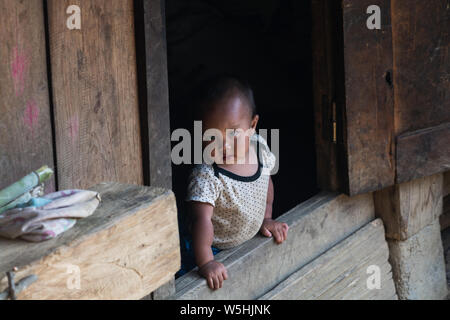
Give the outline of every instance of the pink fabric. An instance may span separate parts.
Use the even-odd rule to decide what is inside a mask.
[[[95,211],[99,204],[100,198],[97,192],[82,190],[66,190],[49,194],[41,198],[52,200],[48,204],[38,207],[17,208],[6,211],[0,215],[0,236],[12,239],[19,238],[29,241],[36,242],[47,240],[55,237],[74,226],[77,218],[84,218],[89,216]]]

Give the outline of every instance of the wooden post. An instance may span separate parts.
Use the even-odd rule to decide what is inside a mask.
[[[134,4],[136,32],[136,42],[139,88],[143,146],[144,176],[145,183],[157,187],[172,188],[172,179],[170,137],[170,127],[168,81],[166,39],[165,14],[165,0],[136,0]],[[175,278],[172,279],[143,299],[158,300],[167,298],[175,293]]]
[[[443,249],[440,232],[439,217],[442,212],[443,194],[443,173],[422,178],[387,188],[374,193],[374,199],[376,215],[382,218],[385,225],[387,239],[390,251],[390,256],[389,260],[393,269],[393,275],[399,299],[442,299],[446,297],[447,293],[446,279]]]

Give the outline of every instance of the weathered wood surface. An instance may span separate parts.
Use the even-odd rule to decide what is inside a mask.
[[[323,192],[318,195],[302,203],[277,219],[288,224],[290,228],[287,240],[282,245],[277,245],[272,238],[266,238],[259,235],[238,247],[220,252],[215,256],[216,260],[222,262],[228,270],[229,279],[224,282],[223,287],[219,290],[213,291],[206,285],[206,280],[198,275],[197,268],[176,280],[176,290],[175,299],[257,299],[294,272],[375,218],[372,195],[368,194],[351,197],[341,194]]]
[[[450,169],[450,122],[434,127],[428,128],[404,134],[397,137],[397,149],[396,153],[397,157],[396,163],[397,165],[397,183],[400,183],[446,171]]]
[[[367,193],[393,184],[395,177],[395,158],[392,73],[392,44],[390,14],[390,0],[379,1],[377,5],[381,8],[381,30],[369,30],[366,25],[367,18],[366,9],[373,3],[369,0],[345,0],[341,2],[329,0],[312,0],[313,26],[314,89],[318,178],[320,187],[329,190],[338,190],[349,195]],[[336,143],[332,142],[333,131],[332,118],[336,119]]]
[[[405,240],[417,233],[426,226],[438,219],[442,212],[443,199],[442,192],[443,175],[441,173],[396,185],[374,192],[375,211],[377,216],[382,218],[385,224],[387,238],[401,240]]]
[[[384,0],[377,3],[381,10],[381,30],[369,30],[366,25],[368,16],[365,12],[369,6],[374,2],[370,0],[342,0],[343,21],[344,73],[342,80],[345,85],[344,91],[345,95],[344,101],[338,101],[345,104],[344,141],[347,155],[348,177],[348,194],[352,195],[377,190],[393,184],[395,176],[394,133],[394,125],[393,110],[394,106],[393,89],[391,81],[393,64],[392,57],[392,39],[390,15],[390,0]]]
[[[392,23],[394,58],[395,114],[396,135],[402,135],[397,150],[397,183],[449,170],[450,166],[449,142],[450,136],[450,53],[450,37],[449,33],[450,25],[448,1],[434,0],[425,1],[417,0],[392,0]]]
[[[66,22],[69,17],[65,10],[74,3],[68,0],[49,0],[48,5],[51,69],[54,106],[58,179],[60,189],[71,188],[85,188],[100,182],[111,180],[126,183],[142,184],[143,177],[137,85],[133,13],[133,0],[82,0],[77,3],[81,11],[81,30],[69,30],[66,26]]]
[[[165,0],[151,0],[149,1],[143,1],[143,12],[139,13],[144,16],[145,44],[145,51],[144,53],[145,61],[147,97],[147,116],[149,156],[149,185],[167,188],[172,188],[171,150],[169,102],[166,39],[165,14]]]
[[[448,1],[436,0],[391,0],[392,5],[391,12],[394,54],[395,117],[396,121],[396,133],[401,134],[412,131],[433,127],[450,122],[450,36],[450,25]]]
[[[333,141],[333,128],[332,124],[333,112],[333,101],[336,94],[336,87],[335,83],[336,71],[335,69],[339,62],[335,54],[338,50],[338,46],[336,13],[336,2],[332,1],[316,0],[311,1],[312,9],[312,32],[313,86],[315,122],[315,129],[317,174],[318,184],[322,189],[331,190],[342,190],[346,189],[345,184],[349,183],[345,179],[346,176],[343,169],[345,162],[341,163],[339,161],[344,157],[340,154],[343,150],[341,138],[342,134],[342,128],[338,128],[339,139],[336,144]],[[341,107],[336,105],[337,111],[335,115],[338,121],[342,121],[341,114]]]
[[[352,299],[356,300],[393,299],[397,298],[390,265],[388,261],[389,253],[387,243],[384,236],[383,222],[379,219],[371,222],[296,272],[259,299],[264,300],[281,300],[334,299]],[[367,279],[373,275],[373,271],[367,272],[369,266],[377,266],[380,271],[380,288],[369,289],[367,285]]]
[[[0,144],[0,189],[4,188],[31,172],[45,165],[54,168],[47,73],[44,20],[43,2],[39,0],[20,1],[0,0],[0,20],[2,24],[0,31]],[[54,176],[46,184],[46,192],[55,191]]]
[[[79,220],[75,226],[54,239],[39,243],[31,243],[20,240],[0,240],[0,271],[2,275],[16,266],[20,268],[15,279],[19,280],[29,274],[37,274],[39,280],[18,296],[19,299],[140,299],[170,280],[180,268],[179,240],[175,200],[172,192],[165,189],[113,183],[102,183],[90,189],[101,193],[102,202],[92,216]],[[0,291],[6,288],[6,278],[0,282]],[[80,289],[69,285],[76,285],[76,276],[80,277]]]

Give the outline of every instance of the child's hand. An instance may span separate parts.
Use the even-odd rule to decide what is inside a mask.
[[[271,237],[273,235],[276,242],[276,243],[280,244],[286,240],[287,238],[287,233],[289,228],[287,224],[286,223],[282,223],[271,219],[265,218],[262,225],[260,231],[263,235],[267,237]]]
[[[214,290],[214,289],[218,289],[222,287],[222,282],[228,278],[227,271],[223,264],[214,260],[211,260],[200,267],[198,272],[201,276],[205,277],[207,281],[210,288]]]

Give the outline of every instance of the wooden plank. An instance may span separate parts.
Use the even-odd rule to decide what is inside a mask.
[[[366,25],[367,17],[366,10],[374,2],[370,0],[343,0],[342,5],[342,27],[343,37],[344,73],[338,83],[344,84],[337,97],[337,104],[344,104],[344,128],[343,137],[346,150],[346,158],[348,170],[348,187],[347,194],[352,195],[373,191],[394,184],[395,170],[394,140],[393,95],[393,87],[391,82],[393,65],[392,56],[392,40],[390,14],[390,0],[384,0],[376,2],[381,10],[381,29],[369,30]]]
[[[397,137],[397,179],[397,183],[400,183],[450,170],[450,150],[449,146],[450,140],[450,122],[434,127],[428,128],[404,134]]]
[[[436,0],[423,1],[419,0],[392,0],[392,25],[394,56],[395,115],[396,129],[397,134],[438,126],[450,122],[450,65],[449,61],[450,43],[450,20],[448,16],[448,1]]]
[[[336,13],[336,1],[312,0],[311,4],[312,12],[312,33],[313,85],[315,125],[317,180],[318,186],[326,190],[334,191],[347,189],[348,179],[346,181],[346,162],[340,163],[341,158],[340,154],[343,150],[341,138],[337,143],[333,143],[333,129],[332,125],[333,111],[333,102],[336,96],[335,76],[336,72],[335,68],[339,62],[336,53],[338,49],[338,45]],[[341,112],[336,114],[336,118],[340,116]]]
[[[74,4],[69,0],[48,0],[48,8],[52,78],[55,115],[56,144],[59,180],[59,188],[84,188],[103,181],[111,180],[127,183],[143,184],[142,158],[140,134],[139,111],[137,99],[137,87],[133,11],[133,0],[83,0],[77,1],[81,11],[81,30],[69,30],[65,24],[69,16],[66,12],[68,6]]]
[[[401,184],[397,184],[374,193],[375,212],[377,216],[382,218],[385,224],[386,230],[386,237],[399,240],[406,240],[437,219],[442,212],[442,187],[443,175],[440,173]]]
[[[20,279],[31,274],[38,274],[39,280],[19,295],[19,299],[138,299],[143,297],[170,280],[180,268],[180,259],[178,229],[175,200],[173,193],[165,189],[144,187],[114,183],[103,183],[90,189],[101,193],[102,202],[92,216],[79,220],[74,227],[54,239],[40,243],[30,243],[19,240],[0,240],[0,270],[2,274],[15,266],[19,267],[16,278]],[[80,278],[80,289],[72,289],[67,285],[78,274]],[[6,287],[6,278],[0,284],[0,292]],[[76,274],[69,273],[75,270]]]
[[[47,75],[43,2],[39,0],[19,1],[0,0],[0,18],[2,25],[0,32],[1,43],[0,50],[0,180],[0,189],[4,188],[31,172],[45,165],[54,168],[51,124]],[[46,185],[46,192],[55,191],[54,176]]]
[[[388,259],[389,253],[387,244],[384,235],[384,229],[381,219],[377,219],[362,228],[296,272],[260,298],[262,300],[281,300],[332,299],[387,299],[395,296],[395,288]],[[368,289],[367,284],[368,273],[366,269],[373,264],[380,268],[380,289]]]
[[[390,0],[384,0],[377,3],[381,10],[381,30],[369,30],[366,25],[367,18],[366,9],[373,4],[370,0],[345,0],[341,2],[329,0],[316,0],[312,2],[313,36],[313,71],[317,165],[319,187],[323,189],[343,192],[349,195],[367,193],[394,184],[395,174],[395,160],[392,71],[392,44],[390,14]],[[336,122],[336,132],[333,134],[333,118]]]
[[[170,124],[168,82],[167,59],[165,18],[165,0],[151,0],[143,2],[143,8],[145,35],[146,79],[147,87],[147,100],[148,140],[150,153],[149,158],[149,163],[150,185],[171,188],[172,184]]]
[[[450,155],[448,145],[450,137],[450,58],[449,54],[450,48],[450,20],[448,16],[448,2],[439,0],[419,1],[392,0],[392,13],[394,60],[395,112],[396,134],[398,135],[397,158],[397,183],[399,183],[449,170],[450,166]]]
[[[341,194],[323,192],[318,195],[304,202],[277,219],[286,222],[290,227],[287,241],[280,245],[275,244],[273,239],[264,237],[259,235],[238,247],[220,252],[214,258],[224,264],[228,271],[229,279],[225,281],[221,289],[213,291],[207,287],[206,280],[198,275],[196,269],[177,279],[175,299],[255,299],[261,296],[291,274],[369,222],[374,218],[373,200],[371,194],[362,195],[351,197]]]

